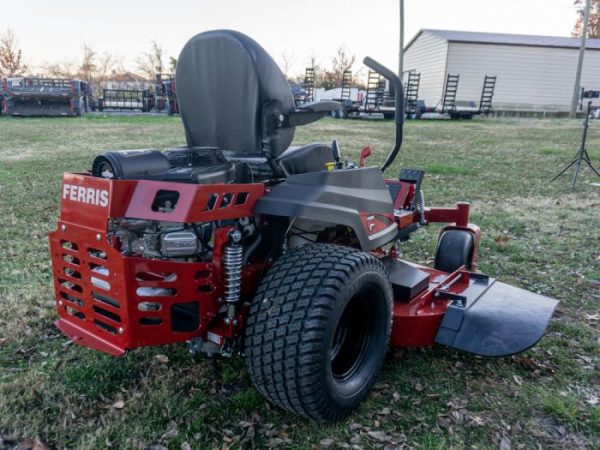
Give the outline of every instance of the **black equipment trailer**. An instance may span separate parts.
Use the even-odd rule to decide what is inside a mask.
[[[335,110],[331,112],[332,117],[345,119],[352,115],[359,113],[362,105],[360,99],[356,100],[357,101],[351,99],[352,83],[352,71],[349,69],[345,69],[342,75],[342,80],[340,96],[339,98],[335,98],[332,100],[340,102],[341,106],[340,110]]]
[[[4,83],[4,111],[8,114],[18,116],[83,116],[86,112],[94,109],[93,89],[87,82],[76,79],[43,78],[35,77],[15,77],[6,79]]]
[[[305,76],[303,86],[305,93],[304,102],[306,103],[314,101],[315,75],[315,67],[309,67],[305,69]]]
[[[138,90],[126,89],[103,89],[103,95],[98,101],[98,109],[101,111],[108,110],[127,111],[140,110],[143,112],[149,112],[155,105],[155,98],[149,89]]]
[[[407,81],[405,87],[405,113],[407,118],[414,119],[419,119],[421,115],[420,104],[418,97],[420,82],[420,72],[409,72]]]
[[[441,105],[440,113],[449,115],[451,119],[472,119],[474,115],[488,115],[493,112],[492,102],[497,76],[485,75],[480,98],[478,106],[474,100],[460,102],[456,100],[460,75],[456,74],[447,74]]]
[[[350,99],[352,84],[352,72],[348,69],[343,72],[340,98],[332,99],[341,103],[341,110],[332,111],[332,116],[338,118],[360,118],[364,114],[370,115],[376,113],[383,114],[384,118],[391,119],[394,117],[394,95],[393,88],[386,90],[386,80],[377,72],[370,70],[368,76],[367,90],[364,99],[359,99],[356,102]]]

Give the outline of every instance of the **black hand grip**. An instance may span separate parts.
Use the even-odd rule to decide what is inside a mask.
[[[383,76],[393,86],[395,95],[395,119],[397,124],[402,124],[404,120],[404,92],[402,83],[400,79],[395,73],[378,62],[369,57],[364,57],[363,63],[369,68]]]
[[[403,125],[405,116],[404,103],[404,95],[403,86],[400,78],[393,72],[381,64],[369,57],[365,57],[363,63],[371,69],[386,78],[394,88],[395,98],[395,112],[396,134],[394,147],[381,167],[381,171],[384,172],[394,161],[400,150],[403,139]]]

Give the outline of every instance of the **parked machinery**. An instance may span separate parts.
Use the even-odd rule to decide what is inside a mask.
[[[494,93],[496,81],[496,76],[485,75],[480,98],[479,104],[474,100],[457,100],[457,96],[460,74],[452,74],[448,73],[446,79],[441,104],[440,113],[449,115],[451,119],[471,119],[476,115],[488,115],[493,112],[493,108],[492,101]]]
[[[405,97],[405,107],[406,117],[410,119],[420,119],[421,115],[420,102],[418,97],[420,82],[420,73],[413,71],[409,72],[406,84]]]
[[[7,79],[4,84],[5,104],[5,113],[17,116],[82,116],[88,111],[94,109],[94,104],[92,87],[85,81],[74,79],[42,78],[36,77],[13,77]]]
[[[358,92],[356,100],[352,100],[352,87],[353,77],[351,69],[345,69],[342,74],[342,83],[339,98],[332,99],[341,103],[341,108],[332,112],[332,116],[336,118],[348,118],[350,114],[355,114],[359,112],[362,104],[362,100]]]
[[[314,102],[315,76],[315,67],[309,67],[305,69],[305,76],[303,84],[303,88],[305,91],[305,95],[304,102]]]
[[[155,108],[157,111],[166,112],[168,115],[179,114],[179,106],[177,101],[176,86],[174,75],[156,74],[155,93]]]
[[[98,109],[101,111],[109,110],[124,111],[128,111],[139,110],[143,112],[149,112],[155,105],[155,98],[149,89],[103,89],[103,93],[102,97],[98,99]]]
[[[385,119],[393,119],[395,114],[395,99],[394,87],[387,82],[387,80],[374,70],[369,70],[368,77],[366,94],[361,99],[360,92],[356,100],[351,100],[350,95],[352,87],[352,73],[349,69],[344,71],[342,79],[341,98],[335,98],[334,100],[339,101],[342,105],[340,110],[332,113],[335,118],[359,118],[378,114],[382,115]]]

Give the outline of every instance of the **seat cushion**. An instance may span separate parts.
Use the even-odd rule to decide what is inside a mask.
[[[273,127],[271,123],[275,116],[292,112],[295,108],[294,99],[286,79],[274,61],[260,45],[244,34],[229,30],[216,30],[198,34],[189,40],[179,55],[176,72],[177,98],[189,147],[215,147],[233,152],[238,157],[262,157],[275,158],[285,151],[293,141],[294,127]]]
[[[315,143],[299,147],[291,147],[279,156],[276,161],[282,169],[286,176],[320,171],[327,169],[326,164],[334,161],[332,150],[330,144],[319,143]]]

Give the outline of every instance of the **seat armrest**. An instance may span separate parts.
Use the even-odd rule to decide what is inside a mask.
[[[298,106],[298,109],[302,111],[319,112],[329,112],[339,110],[341,109],[341,103],[336,101],[325,100],[319,101],[307,103]]]

